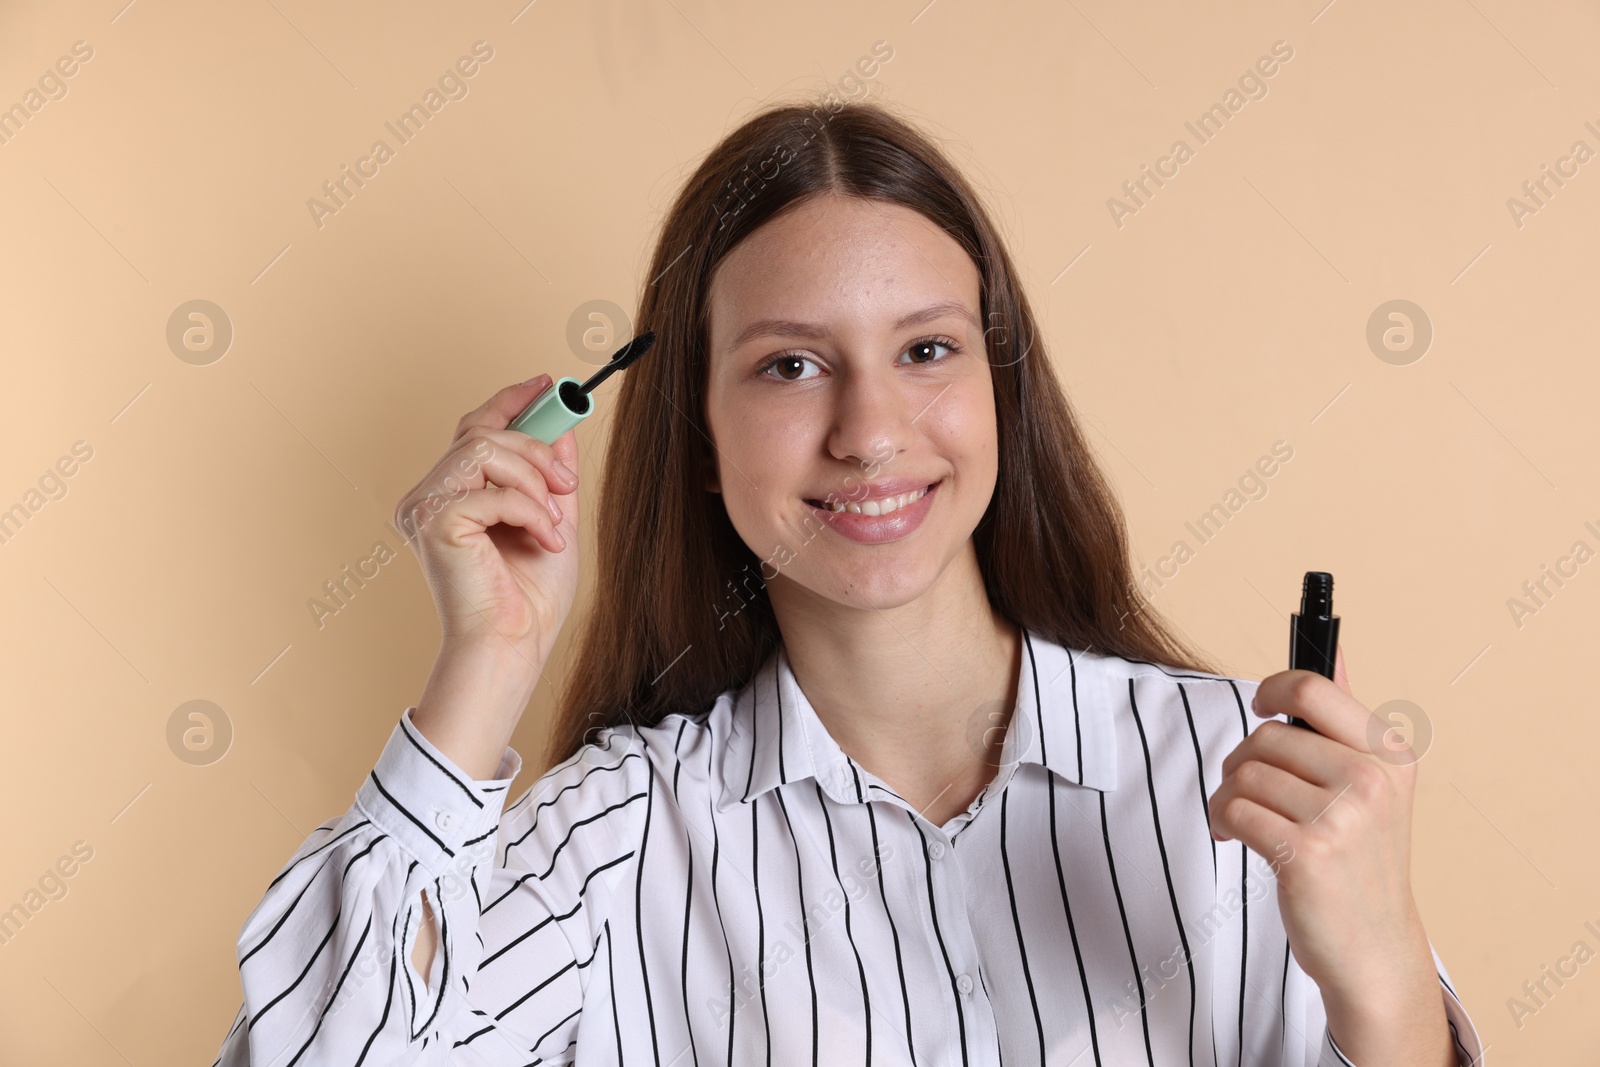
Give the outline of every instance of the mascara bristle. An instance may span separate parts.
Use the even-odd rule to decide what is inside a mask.
[[[649,350],[653,344],[656,336],[653,330],[634,337],[621,353],[611,361],[612,370],[622,370],[635,361]]]
[[[614,373],[627,367],[650,349],[655,339],[654,331],[650,331],[635,337],[592,376],[578,387],[573,398],[574,402],[598,386]]]

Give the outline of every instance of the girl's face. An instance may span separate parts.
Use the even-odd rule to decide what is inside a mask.
[[[969,537],[990,503],[997,476],[997,440],[992,383],[980,318],[980,275],[960,245],[918,212],[885,202],[825,194],[791,209],[750,234],[718,265],[710,290],[709,371],[705,413],[715,448],[715,470],[706,487],[721,493],[733,527],[759,559],[774,596],[790,581],[812,595],[843,606],[891,608],[921,597],[964,553],[975,563]],[[857,505],[864,514],[839,514],[819,504]],[[873,517],[893,499],[898,509]]]

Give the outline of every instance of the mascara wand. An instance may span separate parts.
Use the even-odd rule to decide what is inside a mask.
[[[595,405],[591,392],[613,374],[628,367],[652,347],[656,334],[650,331],[633,338],[587,381],[568,376],[560,379],[519,414],[508,427],[550,444],[593,412]]]

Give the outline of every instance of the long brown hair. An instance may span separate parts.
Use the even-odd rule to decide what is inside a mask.
[[[663,222],[640,299],[636,332],[655,331],[655,349],[626,372],[611,406],[613,431],[599,486],[595,584],[576,659],[549,739],[548,766],[569,758],[601,726],[656,725],[667,713],[706,711],[723,691],[742,687],[781,640],[758,558],[737,535],[719,496],[703,488],[712,450],[702,403],[708,371],[708,305],[713,270],[739,242],[787,207],[827,192],[899,204],[923,214],[963,247],[978,268],[998,434],[998,478],[992,501],[972,536],[989,600],[1000,615],[1061,645],[1215,674],[1156,614],[1134,585],[1122,512],[1088,448],[1057,379],[1009,255],[973,189],[933,142],[880,104],[835,100],[831,104],[774,106],[749,119],[713,149],[685,184]]]

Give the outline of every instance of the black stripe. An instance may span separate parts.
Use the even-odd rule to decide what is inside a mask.
[[[454,1042],[452,1047],[459,1047],[469,1044],[478,1037],[484,1034],[489,1033],[495,1029],[494,1025],[490,1024],[470,1034],[465,1038]]]
[[[893,790],[877,783],[868,783],[868,789],[876,789],[888,793],[903,802],[908,804],[910,803]]]
[[[1288,1059],[1287,1049],[1288,1029],[1286,995],[1291,956],[1291,947],[1285,936],[1284,963],[1279,1005],[1280,1009],[1280,1028],[1282,1057],[1286,1063]]]
[[[371,820],[363,818],[311,851],[300,857],[294,861],[269,883],[268,890],[272,889],[290,873],[307,860],[328,848],[344,837],[369,824]]]
[[[401,924],[401,958],[411,965],[415,962],[411,957],[406,941],[409,932],[410,918],[414,906],[408,906]],[[417,1015],[415,989],[411,977],[411,966],[402,966],[402,974],[406,983],[406,987],[411,1006],[410,1018],[415,1019]]]
[[[578,913],[584,905],[583,897],[591,880],[602,872],[625,861],[634,855],[633,850],[594,868],[586,875],[577,893],[578,901],[570,910],[564,913],[552,913],[502,946],[489,956],[481,961],[478,966],[479,971],[550,923],[569,918]],[[526,882],[525,878],[518,881],[518,886]],[[480,908],[480,913],[485,910]]]
[[[1187,693],[1181,682],[1177,682],[1176,687],[1182,701],[1195,756],[1199,791],[1206,824],[1210,827],[1209,800],[1209,791],[1205,779],[1204,759]],[[1214,893],[1217,887],[1218,877],[1217,844],[1216,839],[1208,834],[1213,861],[1214,877]]]
[[[533,808],[533,822],[521,836],[505,844],[505,851],[519,845],[537,828],[540,810],[557,803],[563,793],[581,786],[593,773],[619,770],[630,758],[643,758],[639,752],[631,751],[615,764],[590,768],[576,783],[569,784],[557,792],[554,797],[540,803]]]
[[[520,886],[531,878],[543,881],[555,870],[556,858],[564,847],[571,841],[572,835],[578,828],[601,819],[638,799],[647,797],[646,793],[634,793],[624,800],[612,805],[593,815],[573,823],[568,829],[564,837],[551,854],[550,864],[544,873],[529,871],[519,876],[508,890],[485,907],[483,911],[491,910],[517,890]]]
[[[446,992],[449,988],[451,956],[449,949],[448,915],[440,899],[438,920],[440,925],[438,942],[443,958],[441,976],[433,1008],[428,1018],[422,1025],[414,1037],[426,1031],[438,1014]]]
[[[355,1063],[355,1067],[361,1067],[371,1049],[374,1042],[387,1023],[392,1005],[397,958],[392,953],[388,993],[384,1010],[376,1027],[364,1046],[361,1054]]]
[[[872,806],[868,803],[867,808],[873,844],[873,858],[877,873],[884,913],[890,927],[901,988],[904,1014],[906,1024],[905,1033],[909,1053],[914,1066],[916,1062],[914,1043],[912,1039],[912,1022],[910,1000],[906,981],[903,957],[897,929],[888,901],[882,863],[880,859],[880,847],[875,816]],[[859,776],[856,784],[859,792]]]
[[[475,795],[472,789],[458,778],[432,755],[427,750],[412,733],[412,728],[407,725],[403,717],[399,722],[403,733],[413,747],[460,789],[475,806],[482,810],[484,802]]]
[[[495,1020],[500,1021],[532,997],[568,971],[575,969],[581,970],[591,965],[598,952],[598,937],[588,960],[580,961],[574,958],[534,986],[521,996],[507,1005],[495,1015]],[[534,1047],[548,1035],[548,1031],[534,1043]],[[605,929],[609,931],[608,920]]]
[[[693,1022],[689,1000],[689,957],[694,879],[694,850],[689,828],[685,826],[685,851],[687,858],[687,868],[683,920],[683,934],[680,976],[680,986],[682,993],[685,1025],[689,1035],[690,1048],[694,1064],[698,1067],[698,1053],[694,1040]],[[688,719],[682,721],[674,743],[674,757],[673,794],[675,806],[682,811],[683,805],[678,787],[682,764],[679,750]]]
[[[813,1067],[817,1066],[819,1053],[819,1016],[818,1001],[810,941],[809,922],[805,899],[803,879],[803,863],[799,847],[781,790],[776,790],[772,793],[778,803],[789,833],[789,837],[794,848],[796,867],[796,902],[801,914],[808,983],[810,993],[812,1022],[811,1035]]]
[[[1172,671],[1162,664],[1133,657],[1120,657],[1128,662],[1148,666],[1152,666],[1169,677],[1203,681],[1218,681],[1227,680],[1222,676],[1199,673]]]
[[[453,858],[455,854],[450,848],[407,809],[396,800],[384,787],[378,778],[375,767],[368,775],[380,793],[390,804],[426,834],[448,856]]]
[[[760,713],[760,690],[759,685],[754,685],[751,690],[752,713],[749,718],[751,731],[750,742],[750,756],[747,772],[747,777],[742,802],[747,804],[750,800],[750,793],[753,782],[753,774],[758,752],[757,744]]]
[[[326,860],[310,878],[264,938],[240,958],[239,965],[241,969],[246,962],[269,943],[284,925],[320,875],[331,864]]]
[[[1107,866],[1110,872],[1119,913],[1126,940],[1132,966],[1140,995],[1140,1016],[1149,1067],[1155,1067],[1149,1031],[1147,1004],[1147,999],[1137,954],[1133,941],[1114,861],[1104,792],[1099,795],[1102,830],[1106,851]]]
[[[645,942],[643,930],[643,885],[645,869],[645,854],[653,805],[653,788],[655,775],[651,774],[647,780],[647,806],[644,829],[639,844],[635,893],[636,903],[636,937],[639,953],[640,976],[644,991],[651,1036],[651,1041],[656,1067],[660,1067],[660,1054],[654,1010],[644,946]]]
[[[752,830],[751,835],[752,861],[752,884],[755,894],[758,925],[757,976],[761,1000],[766,1048],[766,1067],[771,1067],[771,1029],[766,997],[764,961],[766,957],[764,934],[764,912],[761,904],[759,888],[758,833],[759,797],[751,805]]]
[[[1073,706],[1078,782],[1082,784],[1083,774],[1083,741],[1081,721],[1077,697],[1076,672],[1076,659],[1070,649],[1068,649],[1071,689],[1073,696]],[[1035,673],[1035,686],[1037,692],[1037,677]]]
[[[327,1016],[328,1010],[337,1000],[338,995],[363,947],[371,929],[373,917],[369,916],[367,923],[327,1002],[319,1012],[317,1023],[309,1037],[285,1067],[293,1067],[313,1042]]]
[[[249,1023],[251,1029],[275,1006],[290,994],[304,979],[316,962],[322,950],[327,946],[339,924],[342,913],[342,906],[323,938],[311,955],[304,968],[291,984],[265,1005]]]
[[[623,1053],[618,1002],[616,995],[615,980],[615,968],[612,956],[612,939],[609,932],[609,918],[604,922],[603,931],[607,946],[608,958],[608,977],[610,986],[613,1020],[617,1046],[617,1064],[621,1065],[625,1062]]]
[[[1008,831],[1008,813],[1010,789],[1006,789],[1002,794],[1001,804],[1000,851],[1019,955],[1035,1022],[1041,1066],[1046,1063],[1046,1045],[1044,1029],[1036,992],[1029,965],[1025,939],[1018,909],[1007,843]]]
[[[731,943],[723,918],[717,886],[717,878],[720,855],[720,836],[717,829],[715,806],[718,790],[714,786],[707,790],[708,814],[713,836],[713,852],[711,872],[712,894],[727,955],[729,1000],[729,1038],[727,1064],[732,1067],[733,1057],[734,1028],[736,1021],[737,993],[735,987]],[[707,765],[704,769],[705,780],[710,783],[718,781],[710,768],[711,753],[718,747],[713,743],[707,745]]]
[[[1102,1064],[1097,1035],[1096,1014],[1092,1001],[1083,954],[1081,950],[1065,881],[1061,860],[1056,819],[1055,792],[1057,784],[1052,776],[1048,781],[1050,792],[1049,797],[1050,833],[1059,889],[1066,917],[1083,993],[1085,1012],[1089,1021],[1091,1043],[1097,1067]]]
[[[1248,852],[1241,841],[1238,849],[1240,856],[1240,886],[1242,903],[1241,920],[1241,936],[1238,1032],[1239,1052],[1238,1067],[1243,1067],[1248,950],[1248,932],[1249,928],[1247,882],[1248,875],[1247,868]],[[1249,722],[1237,687],[1230,678],[1228,683],[1236,701],[1242,729],[1241,744],[1249,735]]]
[[[784,712],[781,682],[782,678],[784,649],[780,645],[779,654],[780,658],[778,668],[774,673],[774,695],[778,710],[778,750],[780,777],[780,783],[786,784],[788,780],[785,765],[784,722]]]
[[[1096,1015],[1090,991],[1085,962],[1076,931],[1075,923],[1065,882],[1056,817],[1056,782],[1053,775],[1047,775],[1050,836],[1059,890],[1067,921],[1083,994],[1085,1013],[1089,1021],[1091,1044],[1097,1067],[1102,1064],[1098,1041]],[[1037,667],[1030,640],[1028,645],[1030,669],[1032,673],[1038,718],[1043,722],[1042,697],[1038,679]],[[1075,726],[1080,722],[1078,704],[1075,663],[1068,649],[1072,700]],[[1079,775],[1081,781],[1081,730],[1077,730]],[[1041,761],[1045,758],[1046,753],[1041,739]]]
[[[964,1014],[959,990],[954,982],[956,978],[939,925],[933,887],[932,859],[928,852],[926,837],[917,821],[917,814],[908,812],[907,816],[920,839],[924,858],[930,917],[946,968],[957,1013],[963,1067],[969,1063]]]
[[[845,923],[846,931],[857,965],[862,994],[865,1032],[865,1064],[870,1067],[872,1058],[872,1022],[867,975],[852,933],[849,893],[845,888],[839,874],[837,852],[830,818],[827,812],[826,800],[818,784],[813,781],[828,833],[830,852],[834,872],[844,899]],[[860,793],[858,778],[857,791],[859,800]]]
[[[569,1020],[581,1013],[581,1007],[559,1021],[547,1030],[535,1041],[533,1047],[537,1048],[539,1043],[566,1024]],[[528,1067],[534,1067],[538,1064],[544,1062],[544,1058],[542,1057],[533,1061]],[[576,1041],[575,1036],[565,1048],[571,1048]]]
[[[1152,819],[1175,923],[1178,930],[1190,983],[1190,1006],[1188,1048],[1190,1066],[1194,1063],[1194,1032],[1198,993],[1192,957],[1171,873],[1171,867],[1160,822],[1159,807],[1153,773],[1153,765],[1146,735],[1136,701],[1134,678],[1128,680],[1129,705],[1138,731],[1144,756]]]

